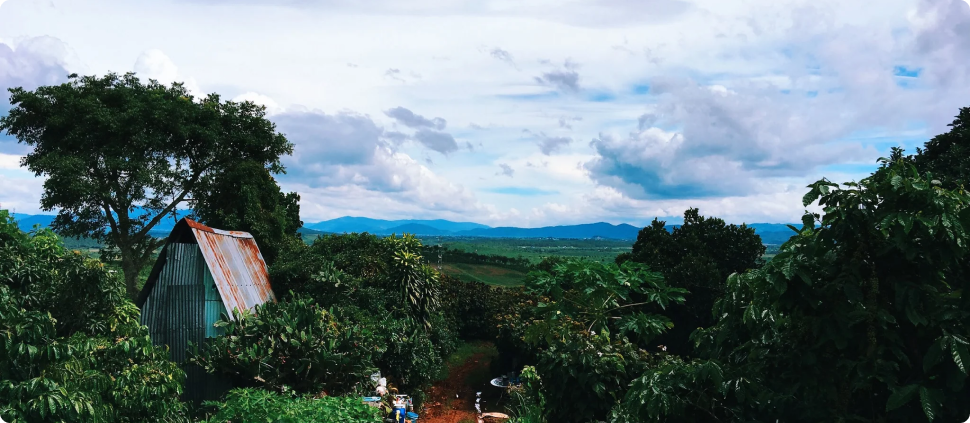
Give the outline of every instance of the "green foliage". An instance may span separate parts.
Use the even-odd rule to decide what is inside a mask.
[[[215,325],[224,328],[226,335],[211,339],[201,348],[196,347],[190,361],[200,365],[208,372],[227,374],[243,386],[257,383],[267,389],[281,392],[286,386],[300,393],[316,393],[341,394],[360,391],[362,382],[375,370],[374,360],[382,354],[384,347],[369,326],[340,320],[310,299],[297,297],[288,301],[265,304],[256,308],[253,313],[239,313],[233,321],[225,317]]]
[[[650,268],[663,274],[665,281],[671,286],[688,290],[685,304],[672,306],[666,313],[677,326],[658,340],[672,352],[683,355],[690,354],[689,335],[699,327],[709,327],[715,322],[711,311],[715,300],[724,294],[724,282],[730,274],[759,267],[766,250],[759,236],[755,234],[754,229],[744,226],[728,225],[721,219],[700,216],[697,209],[688,209],[684,214],[684,223],[668,232],[663,221],[655,219],[651,225],[641,230],[631,252],[617,256],[616,263],[631,261],[647,264]]]
[[[812,184],[804,204],[817,201],[825,212],[819,229],[813,225],[820,216],[807,214],[801,229],[764,268],[728,278],[727,293],[715,306],[718,324],[695,335],[706,360],[667,370],[680,378],[646,376],[636,383],[626,401],[627,410],[638,410],[640,419],[671,413],[656,404],[690,404],[680,417],[687,421],[713,415],[723,420],[760,421],[962,421],[969,413],[966,363],[970,315],[967,273],[970,269],[967,230],[970,225],[970,198],[965,191],[944,189],[930,174],[921,177],[913,166],[898,158],[897,162],[883,161],[883,167],[868,179],[840,186],[825,180]],[[668,388],[673,381],[686,388],[673,392]],[[717,377],[701,377],[700,369],[707,369],[707,376],[718,373]]]
[[[661,275],[639,263],[627,262],[620,266],[586,261],[568,260],[552,265],[552,272],[538,271],[531,274],[526,288],[542,300],[535,308],[541,319],[528,324],[525,340],[539,350],[536,369],[543,382],[543,395],[548,407],[545,411],[549,421],[586,421],[605,418],[613,407],[623,398],[632,379],[646,370],[653,361],[653,357],[629,339],[628,334],[644,345],[673,325],[663,316],[647,312],[651,307],[662,308],[683,302],[684,289],[665,286]]]
[[[524,364],[535,363],[538,351],[535,347],[526,342],[526,334],[530,326],[541,318],[536,306],[543,299],[525,291],[524,287],[515,288],[498,289],[494,291],[496,295],[491,300],[489,308],[493,314],[489,319],[494,321],[494,343],[500,354],[499,359],[494,362],[500,369],[519,369]]]
[[[439,277],[436,271],[424,262],[421,253],[422,246],[419,240],[412,235],[406,233],[401,239],[393,235],[388,239],[393,249],[393,262],[391,268],[391,279],[400,287],[403,302],[409,305],[410,316],[422,321],[426,328],[430,328],[430,321],[431,315],[437,308],[439,304],[438,294],[439,286]]]
[[[329,423],[358,422],[364,423],[369,422],[378,423],[382,421],[379,414],[379,409],[365,404],[357,397],[326,397],[318,398],[290,396],[256,389],[234,389],[228,393],[224,403],[208,403],[217,409],[214,415],[205,421],[208,423],[299,423],[310,422]]]
[[[249,232],[254,238],[267,265],[272,265],[287,243],[302,242],[296,232],[302,225],[299,215],[299,196],[296,192],[284,194],[268,169],[258,162],[244,161],[233,166],[226,170],[203,179],[194,191],[194,212],[202,223],[214,227]]]
[[[531,274],[526,283],[527,290],[549,300],[538,304],[538,310],[545,320],[535,327],[534,333],[547,337],[561,335],[553,329],[566,327],[557,323],[564,320],[572,324],[580,324],[585,331],[603,331],[634,336],[645,343],[672,327],[673,323],[664,316],[645,312],[649,305],[665,310],[669,305],[683,303],[686,290],[667,286],[659,273],[653,272],[640,263],[626,262],[620,265],[574,260],[567,260],[553,266],[553,272],[538,271]]]
[[[519,387],[514,387],[510,388],[513,416],[509,423],[546,423],[545,411],[547,406],[545,399],[542,393],[542,381],[534,366],[525,366],[520,373],[520,378],[523,384]]]
[[[407,392],[423,390],[429,388],[435,377],[443,370],[443,356],[422,326],[414,324],[406,320],[388,319],[383,322],[384,341],[387,349],[385,353],[378,359],[377,363],[383,374],[390,376],[402,392]]]
[[[108,273],[100,262],[66,250],[50,230],[42,230],[30,236],[19,231],[6,211],[0,211],[0,417],[9,422],[108,422],[185,421],[183,406],[178,401],[185,374],[169,360],[166,350],[152,346],[146,329],[138,323],[139,311],[126,297],[123,283]]]
[[[320,236],[312,245],[293,248],[270,268],[274,290],[289,289],[296,295],[312,299],[321,306],[331,309],[336,318],[372,335],[380,348],[372,357],[372,363],[399,389],[412,395],[416,403],[420,402],[422,390],[428,388],[443,368],[443,359],[457,347],[454,319],[447,317],[437,305],[440,300],[439,275],[425,263],[420,254],[421,243],[411,236],[382,238],[367,234]]]
[[[423,243],[432,248],[436,246],[456,252],[452,257],[446,254],[442,258],[442,263],[461,263],[502,265],[502,261],[511,264],[529,262],[535,264],[548,257],[560,257],[591,260],[605,263],[613,262],[617,255],[631,250],[631,242],[623,240],[599,239],[562,239],[458,237],[452,236],[444,237],[426,236],[421,238]],[[497,257],[507,257],[507,261]],[[496,257],[494,260],[488,257]]]
[[[926,143],[922,149],[917,149],[918,155],[909,158],[921,173],[929,172],[941,181],[946,188],[955,189],[970,183],[970,107],[961,108],[959,113],[950,125],[951,130],[943,134],[938,135]]]
[[[530,271],[532,267],[532,262],[522,256],[514,257],[498,254],[480,254],[476,252],[471,252],[439,245],[424,245],[422,254],[434,260],[439,260],[444,263],[481,264],[487,264],[524,272]]]
[[[279,157],[292,152],[292,146],[265,117],[265,108],[251,103],[222,102],[216,93],[196,101],[180,83],[167,87],[153,80],[144,84],[133,74],[119,75],[111,73],[103,77],[71,75],[68,82],[54,86],[43,86],[33,91],[11,88],[10,102],[14,106],[0,121],[0,129],[33,149],[22,162],[32,172],[46,177],[41,202],[42,209],[59,211],[52,225],[59,233],[73,237],[84,236],[94,238],[119,254],[128,296],[137,295],[137,275],[150,259],[151,253],[163,242],[148,235],[161,219],[173,214],[177,206],[192,195],[204,180],[248,160],[277,173],[283,170]]]
[[[597,333],[581,332],[582,325],[574,325],[571,331],[562,331],[559,337],[549,339],[540,353],[536,368],[543,381],[543,395],[547,404],[546,413],[550,421],[587,421],[603,419],[624,396],[632,379],[646,370],[652,364],[652,356],[625,338],[605,332]]]
[[[441,307],[448,325],[456,330],[457,334],[463,339],[470,340],[487,340],[494,339],[496,322],[495,315],[497,311],[495,297],[501,293],[498,288],[491,287],[482,283],[466,282],[452,277],[444,276],[441,279]]]

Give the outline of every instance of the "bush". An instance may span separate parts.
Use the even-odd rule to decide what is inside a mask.
[[[963,189],[947,190],[930,174],[922,175],[898,156],[894,162],[884,159],[882,167],[870,177],[840,186],[826,180],[815,182],[803,200],[805,205],[818,201],[826,216],[805,214],[801,231],[781,247],[779,254],[761,269],[728,278],[727,294],[715,304],[716,325],[693,335],[705,361],[688,363],[638,380],[625,406],[641,421],[666,417],[693,421],[713,418],[746,421],[877,421],[890,422],[963,421],[970,412],[968,375],[970,371],[970,312],[967,307],[970,292],[970,196]]]
[[[533,312],[539,316],[525,329],[525,340],[538,351],[537,371],[542,380],[542,394],[548,406],[547,415],[549,421],[584,421],[604,419],[626,394],[630,381],[652,365],[653,357],[628,339],[628,335],[644,346],[673,325],[666,317],[644,311],[683,302],[684,289],[668,287],[661,275],[638,263],[628,262],[621,266],[571,259],[552,265],[552,272],[542,271],[532,272],[526,282],[527,289],[542,299]]]
[[[262,304],[252,313],[240,313],[233,322],[225,317],[215,325],[225,328],[225,335],[210,339],[203,347],[194,349],[191,361],[203,367],[207,372],[226,374],[244,386],[257,383],[270,390],[279,391],[288,386],[300,393],[318,393],[339,394],[356,392],[360,385],[375,369],[374,361],[383,351],[379,338],[370,325],[341,321],[310,299],[297,297],[289,301]]]
[[[185,421],[183,405],[179,402],[184,374],[168,357],[165,349],[152,346],[145,327],[138,323],[139,310],[127,299],[123,282],[106,271],[100,262],[66,250],[58,238],[46,229],[28,236],[19,230],[5,211],[0,211],[0,417],[9,422],[110,422]]]
[[[509,388],[511,400],[511,410],[514,416],[509,423],[546,423],[546,404],[544,396],[542,393],[542,382],[534,366],[525,366],[522,370],[520,376],[522,382],[521,386]]]
[[[627,339],[605,333],[592,334],[579,332],[578,328],[554,341],[541,351],[535,368],[543,383],[543,397],[547,405],[546,412],[549,421],[586,421],[604,419],[611,410],[625,395],[631,380],[643,373],[653,361],[651,356],[631,343]]]
[[[293,423],[316,422],[323,423],[366,422],[381,423],[380,410],[363,403],[359,397],[324,397],[320,398],[298,397],[253,389],[234,389],[228,393],[224,403],[207,403],[217,409],[214,415],[205,422],[210,423]]]
[[[493,308],[496,296],[499,295],[494,288],[479,282],[466,282],[453,277],[443,275],[441,279],[442,310],[448,325],[454,328],[460,338],[464,340],[487,340],[494,339],[496,331],[495,312]]]
[[[427,389],[442,369],[443,359],[423,327],[412,321],[396,319],[388,319],[380,324],[383,331],[382,341],[386,344],[386,352],[376,361],[382,372],[395,381],[401,392],[408,392],[414,395],[413,391]]]

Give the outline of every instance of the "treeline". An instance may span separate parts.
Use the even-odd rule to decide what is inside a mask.
[[[526,272],[530,271],[534,266],[530,260],[522,257],[512,257],[496,254],[481,254],[473,252],[436,245],[425,245],[423,248],[423,254],[433,262],[439,259],[444,263],[483,264],[493,265]]]
[[[968,376],[970,367],[970,197],[965,188],[970,172],[966,159],[970,137],[970,108],[964,108],[946,133],[933,138],[913,156],[895,148],[874,173],[860,181],[837,184],[824,179],[810,185],[803,206],[818,203],[826,214],[805,213],[801,227],[767,264],[760,260],[766,249],[750,228],[731,225],[688,209],[683,226],[668,233],[658,220],[641,231],[631,253],[619,256],[613,266],[571,260],[545,263],[526,280],[527,302],[510,307],[512,336],[498,339],[522,339],[518,345],[502,342],[507,352],[525,358],[517,412],[522,422],[615,421],[849,422],[965,421],[970,412]]]

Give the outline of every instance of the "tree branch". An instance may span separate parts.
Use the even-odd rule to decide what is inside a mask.
[[[109,203],[110,202],[106,201],[102,203],[102,207],[105,212],[105,215],[112,230],[112,232],[116,234],[116,238],[120,232],[118,228],[118,225],[111,213],[111,208]],[[117,245],[121,243],[116,242]]]
[[[649,302],[634,303],[616,307],[602,312],[604,314],[624,308],[648,304],[652,302],[647,301]]]
[[[208,168],[208,166],[202,169],[201,169],[195,173],[187,184],[185,189],[181,192],[175,200],[174,200],[159,213],[136,234],[140,237],[146,236],[151,229],[159,223],[161,219],[173,210],[178,204],[182,202],[198,181],[201,176]]]

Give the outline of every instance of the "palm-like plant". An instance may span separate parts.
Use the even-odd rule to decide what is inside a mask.
[[[393,278],[399,285],[404,303],[413,317],[421,320],[425,327],[430,329],[430,315],[438,308],[438,291],[439,277],[437,271],[425,263],[421,254],[421,242],[410,234],[406,234],[399,238],[394,235],[390,238],[394,244]]]

